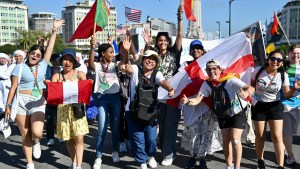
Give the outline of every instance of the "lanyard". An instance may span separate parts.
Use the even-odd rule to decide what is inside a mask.
[[[272,78],[268,86],[269,88],[271,86],[277,74],[277,71]]]
[[[107,65],[106,70],[104,70],[104,66],[100,61],[100,63],[102,67],[102,71],[104,72],[104,76],[103,77],[104,81],[106,81],[106,78],[105,77],[108,70],[109,65]]]
[[[37,81],[38,73],[38,64],[36,64],[35,67],[35,71],[34,73],[32,67],[29,67],[31,72],[32,72],[34,79],[34,87],[38,87]]]

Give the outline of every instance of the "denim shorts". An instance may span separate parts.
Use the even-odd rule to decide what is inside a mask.
[[[43,95],[40,99],[39,99],[35,101],[29,101],[31,100],[30,98],[31,96],[27,94],[25,94],[19,93],[19,98],[18,109],[17,114],[22,115],[30,115],[36,112],[41,112],[45,113],[46,101]]]

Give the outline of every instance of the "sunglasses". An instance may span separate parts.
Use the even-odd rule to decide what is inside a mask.
[[[272,62],[277,61],[278,62],[282,62],[283,60],[284,59],[274,57],[270,57],[270,59]]]

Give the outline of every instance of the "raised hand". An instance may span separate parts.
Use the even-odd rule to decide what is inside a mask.
[[[91,48],[95,48],[96,43],[94,37],[92,35],[91,38],[90,42]]]
[[[131,46],[131,41],[129,36],[127,35],[126,35],[123,41],[123,45],[124,49],[128,52]]]
[[[148,30],[144,29],[142,32],[142,35],[146,44],[150,44],[151,42],[151,36]]]
[[[58,31],[59,28],[63,25],[65,25],[65,20],[63,19],[55,19],[53,25],[53,31]]]
[[[111,46],[113,42],[113,37],[114,36],[110,35],[107,40],[108,40],[108,42]]]

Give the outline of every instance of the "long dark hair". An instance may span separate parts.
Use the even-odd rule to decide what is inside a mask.
[[[35,45],[31,47],[26,56],[27,59],[25,63],[28,65],[29,65],[29,59],[28,58],[31,52],[36,50],[40,50],[42,56],[41,57],[41,61],[44,57],[45,51],[43,47],[39,45]]]
[[[159,32],[157,36],[156,37],[155,41],[155,45],[154,45],[157,51],[160,52],[160,50],[157,44],[160,37],[163,36],[166,38],[169,43],[167,48],[169,48],[167,49],[171,48],[172,42],[172,40],[169,35],[168,32]]]
[[[274,54],[278,53],[282,55],[283,62],[283,66],[282,66],[276,70],[279,72],[285,72],[290,66],[289,61],[287,60],[285,52],[281,50],[277,49],[278,50],[273,51],[269,54],[267,59],[264,65],[265,69],[266,68],[269,66],[268,60],[269,62],[270,56],[271,58]]]

